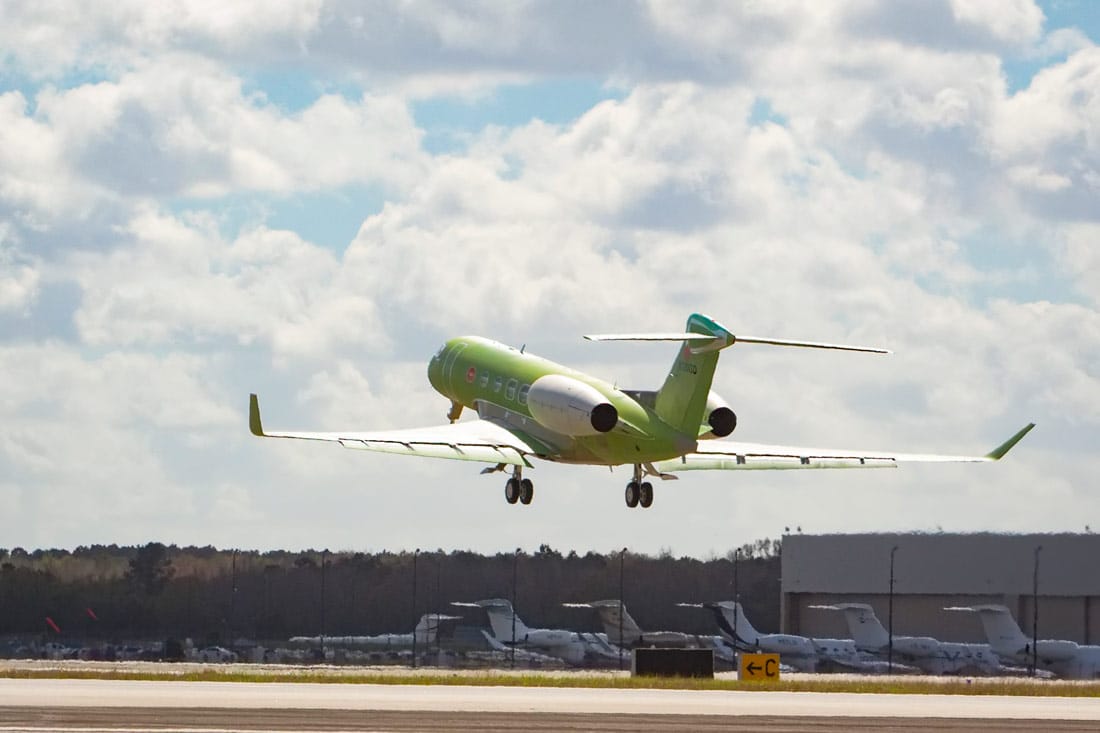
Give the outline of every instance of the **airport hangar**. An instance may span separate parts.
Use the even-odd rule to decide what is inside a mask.
[[[1009,607],[1026,636],[1032,635],[1034,573],[1038,554],[1039,638],[1072,640],[1086,645],[1100,642],[1100,534],[976,534],[915,533],[911,534],[786,535],[782,538],[781,577],[781,626],[783,632],[821,638],[851,638],[842,613],[809,607],[847,602],[870,603],[885,628],[888,624],[891,549],[897,547],[894,558],[893,618],[895,635],[934,637],[942,641],[981,642],[987,641],[977,614],[945,611],[945,607],[996,603]]]

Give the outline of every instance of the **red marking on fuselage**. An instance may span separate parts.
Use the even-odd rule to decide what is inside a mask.
[[[466,381],[469,383],[473,383],[476,377],[476,368],[472,366],[468,368],[466,375]]]

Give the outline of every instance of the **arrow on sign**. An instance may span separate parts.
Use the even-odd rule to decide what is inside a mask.
[[[750,675],[755,675],[757,671],[761,670],[763,668],[750,661],[746,668]]]

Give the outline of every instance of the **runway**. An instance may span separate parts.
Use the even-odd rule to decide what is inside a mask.
[[[226,731],[547,731],[551,730],[656,731],[742,730],[763,731],[922,730],[1096,730],[1100,725],[1100,699],[1094,698],[729,691],[337,684],[295,683],[149,682],[110,680],[47,680],[1,679],[0,684],[0,731],[95,733],[142,730],[174,730],[207,733]]]

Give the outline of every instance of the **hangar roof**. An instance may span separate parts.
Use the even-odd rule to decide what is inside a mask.
[[[1075,596],[1100,595],[1100,534],[960,534],[912,534],[788,535],[783,537],[781,564],[783,593],[849,593],[884,594],[889,592],[890,551],[896,545],[894,593],[923,594],[1032,594],[1036,547],[1043,547],[1039,555],[1039,594],[1046,596]]]

